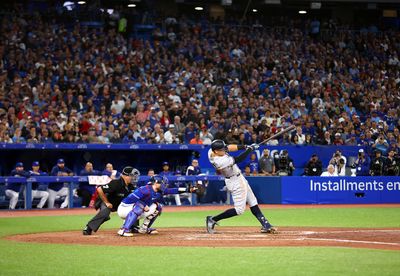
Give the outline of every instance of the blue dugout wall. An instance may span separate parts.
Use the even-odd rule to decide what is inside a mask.
[[[30,168],[32,161],[37,160],[41,162],[41,168],[46,171],[50,170],[58,158],[64,158],[68,167],[78,173],[87,161],[91,161],[96,169],[101,170],[107,162],[113,163],[115,169],[120,170],[127,165],[136,166],[144,176],[149,168],[154,168],[156,172],[160,171],[162,162],[167,161],[171,164],[171,170],[186,168],[193,158],[198,158],[202,171],[206,175],[198,179],[209,181],[206,194],[201,203],[224,203],[229,199],[223,190],[224,186],[223,178],[214,175],[215,172],[207,158],[209,146],[197,145],[137,145],[115,144],[107,145],[87,144],[0,144],[0,171],[3,176],[7,175],[14,167],[16,162],[20,161],[24,163],[26,169]],[[293,176],[291,177],[247,177],[248,181],[261,204],[297,204],[386,203],[400,203],[400,177],[336,177],[332,178],[320,177],[307,177]],[[360,147],[289,146],[267,147],[273,150],[287,149],[295,164],[298,176],[313,153],[319,154],[325,168],[335,151],[339,148],[346,157],[355,157]],[[81,181],[87,181],[83,178],[76,177],[69,179],[71,189]],[[7,181],[21,181],[21,178],[14,180],[8,177],[0,177],[0,186],[4,186]],[[30,189],[29,181],[25,180],[26,186]],[[243,167],[248,161],[247,160],[239,164]],[[262,147],[257,154],[262,152]]]
[[[42,170],[48,171],[55,165],[58,158],[64,158],[67,166],[77,173],[82,169],[85,163],[89,161],[93,163],[95,169],[102,170],[105,164],[109,162],[113,164],[115,169],[119,170],[128,164],[138,168],[142,174],[146,173],[148,168],[153,168],[157,172],[161,169],[161,165],[164,161],[168,161],[172,170],[184,168],[189,165],[193,158],[198,158],[200,166],[204,173],[214,174],[215,170],[208,160],[207,153],[210,146],[198,145],[133,144],[110,144],[106,145],[100,144],[0,144],[0,175],[8,175],[13,168],[16,162],[24,162],[25,168],[29,168],[32,161],[40,161]],[[341,150],[344,156],[349,157],[356,157],[360,147],[348,146],[335,147],[329,146],[272,146],[268,147],[271,151],[287,149],[290,157],[294,160],[294,164],[296,168],[294,175],[300,175],[303,171],[303,169],[313,153],[316,153],[322,161],[325,168],[333,154],[337,149]],[[238,165],[242,168],[249,162],[248,158]],[[265,146],[263,146],[256,152],[259,158]],[[231,155],[237,155],[240,152],[236,152]]]
[[[400,203],[400,179],[397,177],[246,177],[255,194],[260,204],[368,204],[391,203]],[[27,197],[25,208],[29,209],[32,207],[31,192],[32,182],[48,183],[49,182],[67,182],[69,187],[70,199],[69,207],[79,207],[74,201],[72,192],[78,183],[87,181],[87,177],[48,177],[43,177],[24,178],[18,177],[0,177],[0,187],[4,188],[4,184],[14,182],[24,183],[26,185]],[[193,182],[199,180],[203,181],[208,181],[207,191],[201,203],[230,203],[230,195],[223,190],[224,185],[223,177],[214,175],[210,176],[189,176],[169,177],[169,181],[184,181]],[[149,178],[141,176],[140,182],[146,182]],[[193,195],[194,202],[196,203],[195,196]]]

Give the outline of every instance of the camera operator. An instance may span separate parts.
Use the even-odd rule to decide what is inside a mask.
[[[370,167],[370,175],[373,176],[382,176],[384,171],[385,158],[382,156],[382,152],[379,150],[375,150],[375,156],[371,162]]]
[[[294,169],[293,160],[289,157],[288,152],[287,150],[282,150],[278,160],[278,175],[283,176],[292,176]]]
[[[339,176],[345,176],[345,170],[347,159],[345,156],[343,156],[340,150],[336,150],[336,152],[334,153],[332,158],[329,163],[333,165],[335,169],[335,171],[338,175]]]
[[[369,174],[370,163],[370,159],[369,157],[365,155],[364,149],[360,149],[359,148],[358,157],[352,167],[356,169],[356,175],[359,176],[368,176]]]
[[[337,166],[339,164],[339,160],[342,159],[343,159],[344,163],[344,166],[346,166],[347,158],[344,156],[342,154],[340,150],[336,150],[331,159],[329,163],[330,164],[335,165],[333,166]]]
[[[306,165],[303,175],[310,176],[320,176],[322,172],[322,163],[321,161],[316,154],[313,154],[312,156]]]
[[[335,172],[336,172],[338,176],[345,176],[346,174],[345,162],[343,158],[340,158],[338,163],[335,167]]]
[[[391,176],[398,176],[399,174],[399,167],[400,163],[399,160],[399,156],[396,156],[396,152],[395,149],[390,149],[388,156],[385,161],[384,168],[384,175]]]

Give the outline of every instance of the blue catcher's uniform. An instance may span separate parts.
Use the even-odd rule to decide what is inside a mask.
[[[178,188],[168,188],[163,191],[165,192],[155,192],[153,189],[151,184],[150,184],[137,188],[133,193],[132,193],[122,200],[122,203],[127,204],[134,204],[140,201],[140,203],[144,204],[144,206],[150,206],[154,203],[160,202],[164,196],[162,195],[175,194],[179,193]]]
[[[144,218],[143,223],[139,230],[139,233],[149,233],[155,229],[150,228],[150,227],[161,213],[162,209],[162,205],[159,203],[162,199],[163,195],[174,194],[179,194],[179,188],[166,188],[166,183],[162,182],[162,192],[155,192],[152,185],[151,181],[150,184],[140,187],[123,199],[121,203],[118,208],[118,214],[122,219],[126,219],[121,229],[121,236],[125,232],[130,232],[135,222],[140,218]],[[144,210],[147,205],[150,210],[146,211]]]

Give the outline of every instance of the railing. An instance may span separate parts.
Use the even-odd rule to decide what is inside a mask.
[[[60,176],[39,176],[37,177],[24,178],[22,177],[0,177],[0,184],[15,183],[20,183],[26,185],[25,204],[25,209],[32,209],[32,183],[36,182],[41,183],[67,183],[69,192],[69,201],[68,208],[73,208],[73,196],[74,184],[84,182],[88,182],[88,176],[70,176],[66,177]],[[224,180],[224,177],[220,176],[212,175],[205,175],[203,176],[169,176],[167,179],[170,181],[179,181],[192,182],[201,180],[202,181],[213,181]],[[150,177],[146,176],[142,176],[139,178],[139,182],[144,182],[149,181]]]

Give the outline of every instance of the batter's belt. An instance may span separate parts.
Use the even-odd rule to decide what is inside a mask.
[[[241,173],[237,173],[239,174],[228,176],[230,177],[225,177],[226,179],[230,179],[234,177],[239,177]]]

